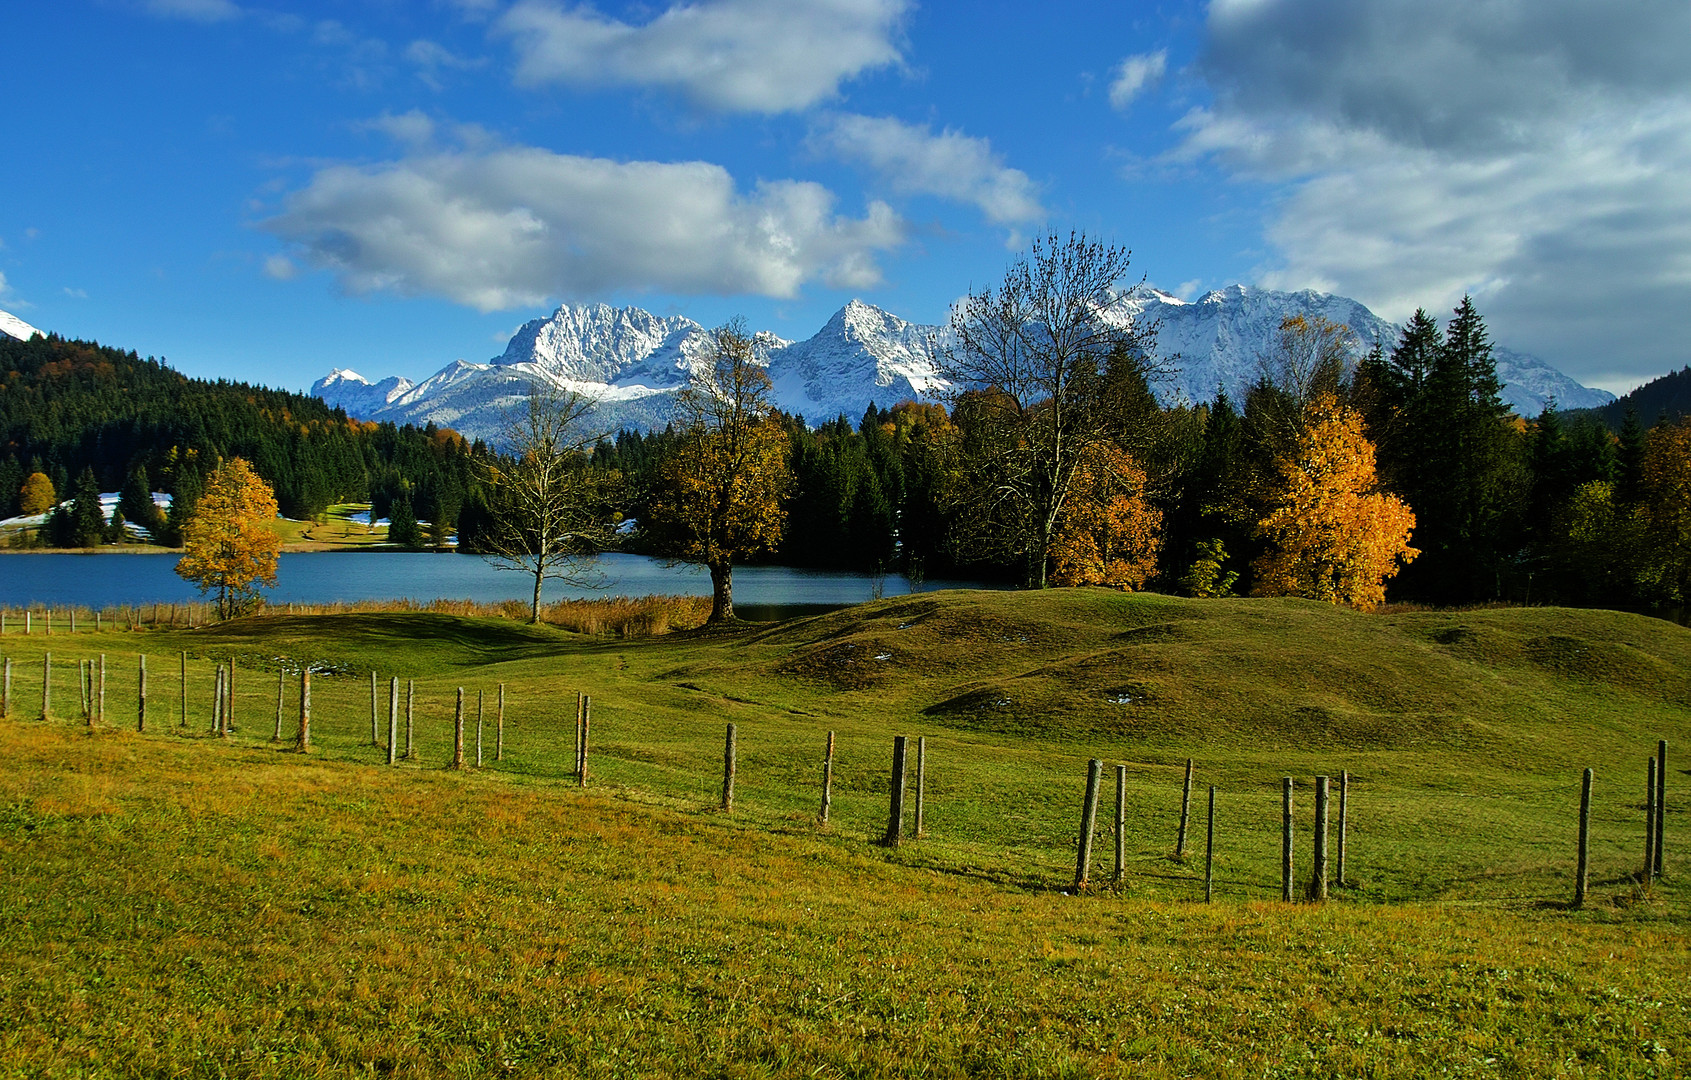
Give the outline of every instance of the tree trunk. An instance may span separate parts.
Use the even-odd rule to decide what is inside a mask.
[[[712,610],[708,620],[711,623],[734,620],[732,594],[732,562],[725,560],[719,563],[715,562],[708,564],[713,590]]]
[[[538,624],[540,620],[540,612],[542,585],[544,578],[544,564],[537,559],[536,564],[534,586],[531,607],[531,624]]]

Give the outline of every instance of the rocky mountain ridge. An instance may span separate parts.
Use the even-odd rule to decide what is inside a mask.
[[[340,368],[313,385],[312,393],[362,419],[447,425],[471,437],[496,439],[507,411],[535,381],[582,391],[600,400],[596,423],[604,429],[661,427],[668,420],[670,400],[702,357],[709,331],[685,316],[657,317],[639,308],[596,305],[560,306],[551,316],[523,324],[501,355],[482,365],[458,360],[419,384],[397,376],[372,383],[357,373]],[[1233,285],[1188,302],[1150,287],[1128,293],[1121,308],[1125,316],[1159,323],[1159,352],[1175,359],[1175,373],[1156,389],[1165,400],[1208,401],[1220,387],[1239,400],[1259,371],[1259,357],[1269,352],[1281,320],[1291,315],[1320,316],[1351,327],[1364,351],[1377,342],[1390,349],[1401,329],[1350,298],[1312,291],[1284,292]],[[928,340],[945,329],[909,322],[870,304],[853,299],[813,337],[797,342],[760,332],[778,407],[816,423],[841,414],[856,419],[871,402],[883,409],[906,399],[933,399],[947,388],[928,356]],[[1595,407],[1613,401],[1612,395],[1578,383],[1534,357],[1499,347],[1495,351],[1506,402],[1524,415],[1536,415],[1552,397],[1563,408]]]

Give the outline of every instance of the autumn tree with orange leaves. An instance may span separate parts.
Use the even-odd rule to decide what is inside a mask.
[[[1052,546],[1053,580],[1061,586],[1103,585],[1130,590],[1139,590],[1156,571],[1163,517],[1146,499],[1147,476],[1129,454],[1110,442],[1089,447],[1077,465],[1070,496]]]
[[[275,587],[281,537],[269,526],[279,513],[273,489],[239,456],[220,464],[209,478],[192,515],[183,528],[184,554],[175,571],[205,593],[215,591],[220,617],[226,618],[252,610],[261,603],[259,587]]]
[[[1374,445],[1364,436],[1362,416],[1324,391],[1314,397],[1304,411],[1302,428],[1293,454],[1279,462],[1280,490],[1271,511],[1258,527],[1272,548],[1256,562],[1256,595],[1293,595],[1371,610],[1384,599],[1385,583],[1420,552],[1407,543],[1416,522],[1412,510],[1401,500],[1377,489]]]
[[[791,485],[786,432],[770,418],[772,385],[761,361],[761,342],[746,332],[743,321],[735,320],[713,332],[702,364],[676,399],[675,418],[681,437],[659,468],[659,481],[651,501],[650,536],[681,560],[702,562],[708,570],[714,591],[710,623],[733,620],[732,571],[734,563],[776,549],[783,530],[783,502]]]

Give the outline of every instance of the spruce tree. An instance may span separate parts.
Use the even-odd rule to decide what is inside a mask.
[[[100,486],[91,467],[85,467],[78,477],[69,517],[69,530],[65,546],[82,547],[93,547],[101,545],[105,538],[106,519],[102,508]]]
[[[1418,522],[1412,542],[1423,553],[1400,577],[1406,591],[1436,603],[1462,603],[1499,597],[1520,550],[1519,513],[1528,475],[1519,458],[1519,440],[1506,423],[1508,409],[1502,402],[1488,333],[1470,298],[1464,297],[1447,327],[1444,339],[1407,413],[1408,429],[1416,434],[1395,459],[1402,470],[1393,484],[1413,508]],[[1422,357],[1406,357],[1406,370],[1413,370]]]

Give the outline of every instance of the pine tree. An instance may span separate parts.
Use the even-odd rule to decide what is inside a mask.
[[[154,502],[146,469],[143,464],[137,463],[129,472],[121,489],[117,510],[122,513],[127,521],[146,530],[155,540],[161,537],[166,530],[165,518]]]
[[[1404,411],[1409,438],[1400,442],[1392,456],[1397,469],[1391,484],[1413,506],[1418,526],[1413,541],[1423,554],[1400,578],[1405,591],[1438,603],[1466,603],[1502,595],[1506,576],[1521,548],[1520,513],[1530,476],[1522,460],[1521,431],[1509,425],[1487,331],[1470,298],[1464,298],[1447,326],[1445,336],[1420,387]],[[1419,371],[1425,359],[1424,326],[1403,359],[1407,370]]]
[[[105,539],[106,518],[102,508],[100,486],[92,468],[84,468],[78,477],[72,504],[69,514],[68,534],[62,538],[61,546],[78,547],[93,547],[101,545]]]

